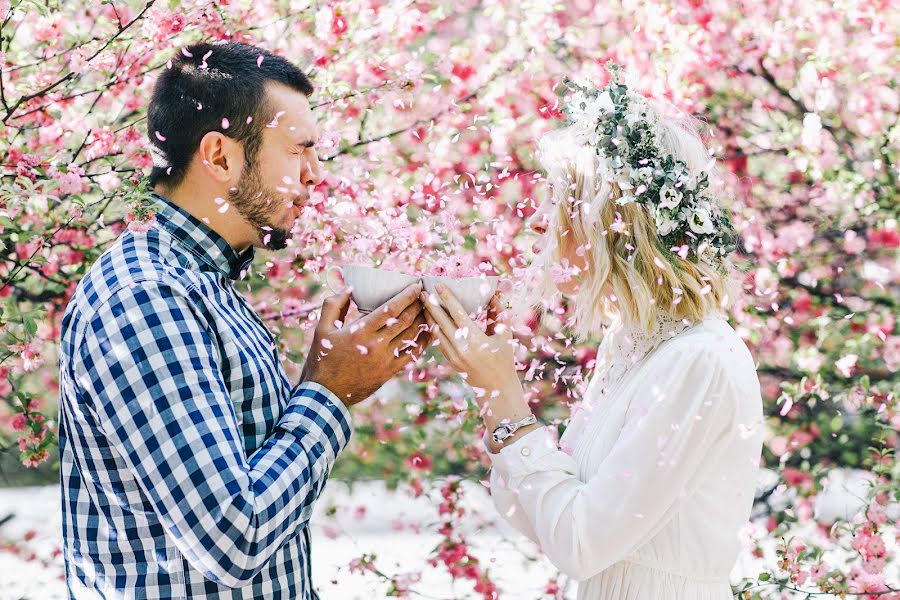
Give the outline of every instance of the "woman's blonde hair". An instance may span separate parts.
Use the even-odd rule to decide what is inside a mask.
[[[539,158],[547,174],[550,208],[546,243],[533,266],[539,270],[537,292],[544,299],[554,288],[552,272],[563,256],[564,242],[583,249],[586,268],[582,273],[574,303],[574,329],[579,338],[585,339],[599,332],[602,326],[618,316],[624,322],[651,330],[660,312],[678,319],[699,321],[711,313],[726,309],[735,292],[728,261],[718,268],[703,262],[681,257],[661,244],[653,214],[641,203],[616,204],[622,193],[617,184],[598,176],[598,157],[593,146],[578,142],[570,126],[544,135],[539,142]],[[657,142],[663,154],[671,154],[686,164],[693,176],[705,170],[710,180],[710,193],[722,198],[716,184],[721,181],[692,117],[657,102],[650,103],[660,116],[656,130]]]

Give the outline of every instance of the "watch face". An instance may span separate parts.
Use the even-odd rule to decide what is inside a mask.
[[[500,425],[493,430],[493,437],[497,440],[503,440],[511,435],[509,428],[505,425]]]

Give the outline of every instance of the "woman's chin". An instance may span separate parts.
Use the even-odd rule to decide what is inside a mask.
[[[577,281],[572,280],[565,282],[559,282],[555,283],[557,290],[563,294],[569,296],[574,296],[577,294],[579,286]]]

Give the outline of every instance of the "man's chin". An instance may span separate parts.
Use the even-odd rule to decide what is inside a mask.
[[[287,247],[287,240],[290,236],[290,234],[286,229],[274,227],[269,231],[261,231],[260,241],[263,247],[270,250],[280,250]]]

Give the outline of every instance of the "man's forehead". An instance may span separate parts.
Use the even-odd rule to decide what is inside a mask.
[[[316,122],[307,97],[300,92],[288,89],[283,86],[273,86],[270,90],[270,100],[275,110],[275,118],[269,123],[278,133],[291,137],[305,136],[314,138],[316,134]]]
[[[309,137],[315,137],[316,133],[316,122],[308,108],[304,111],[295,109],[280,110],[281,114],[273,120],[276,130],[290,137],[296,137],[300,136]]]

